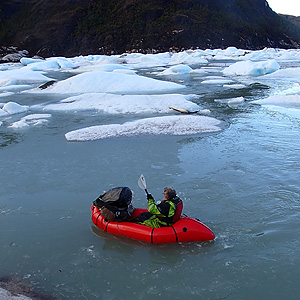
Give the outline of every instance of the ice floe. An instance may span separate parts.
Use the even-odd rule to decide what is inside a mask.
[[[296,68],[290,68],[282,69],[278,70],[273,73],[262,76],[262,79],[274,79],[272,78],[287,80],[298,82],[300,83],[300,68],[298,67],[294,67]]]
[[[243,104],[245,100],[244,97],[237,97],[237,98],[221,99],[216,99],[214,100],[215,102],[224,103],[228,105],[229,107],[234,108],[235,108],[241,104]]]
[[[96,140],[117,137],[125,137],[141,135],[189,135],[212,132],[216,132],[222,130],[219,126],[221,122],[217,119],[205,116],[164,116],[162,117],[158,117],[142,119],[121,124],[114,124],[94,126],[73,131],[66,133],[65,136],[68,141],[83,141]]]
[[[62,57],[58,57],[60,58],[49,58],[46,60],[37,60],[31,59],[33,60],[25,59],[21,59],[21,63],[27,66],[22,69],[26,69],[34,71],[43,71],[59,69],[72,69],[76,67],[71,61],[66,58]]]
[[[226,84],[233,83],[233,81],[229,79],[224,78],[221,78],[217,79],[210,79],[204,80],[200,83],[203,84],[218,85],[222,85]]]
[[[183,108],[191,111],[200,110],[199,106],[191,101],[188,101],[196,97],[195,95],[168,94],[156,95],[122,95],[102,93],[87,93],[89,94],[84,94],[67,98],[58,103],[45,105],[43,109],[51,111],[69,111],[92,110],[96,110],[111,114],[124,114],[128,113],[133,114],[156,113],[166,113],[170,112],[169,106],[173,106]]]
[[[263,105],[270,105],[295,108],[300,108],[300,95],[274,95],[267,98],[259,100],[251,101],[251,103]]]
[[[248,61],[237,62],[231,65],[223,70],[223,74],[229,76],[233,75],[252,76],[259,76],[271,73],[277,71],[280,67],[276,60],[272,59],[273,60],[269,60],[256,62],[248,60]]]
[[[17,129],[24,128],[30,126],[38,126],[43,125],[48,122],[48,120],[51,116],[51,114],[31,114],[22,118],[18,121],[11,124],[11,125],[8,127]]]
[[[20,68],[22,69],[14,69],[0,72],[0,87],[15,85],[26,85],[39,84],[47,82],[47,81],[51,80],[50,78],[38,72],[34,72],[33,70],[26,69]]]
[[[109,72],[98,71],[94,72],[88,72],[80,74],[59,82],[48,88],[42,91],[49,93],[101,93],[129,93],[129,94],[149,92],[153,93],[158,92],[176,91],[185,88],[185,86],[176,83],[158,80],[138,75],[134,76],[115,72]]]
[[[161,75],[172,75],[185,74],[190,73],[193,69],[187,65],[184,65],[180,64],[171,67],[165,70],[158,74]]]
[[[21,113],[25,112],[29,110],[29,108],[28,106],[24,106],[17,104],[19,103],[12,102],[8,102],[3,105],[2,110],[8,114],[9,115]]]

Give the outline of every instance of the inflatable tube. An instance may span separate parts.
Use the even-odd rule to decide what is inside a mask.
[[[171,226],[167,227],[153,228],[144,225],[128,222],[111,222],[105,219],[101,214],[100,210],[96,206],[92,205],[91,209],[92,213],[92,221],[96,226],[105,232],[125,237],[150,243],[169,243],[182,242],[205,241],[212,241],[215,237],[214,233],[205,225],[198,220],[193,218],[181,216],[179,220]],[[144,209],[136,208],[132,216],[134,218],[148,210]]]

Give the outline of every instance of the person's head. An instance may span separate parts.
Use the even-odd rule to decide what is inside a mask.
[[[165,187],[164,190],[163,195],[164,193],[164,198],[165,200],[169,200],[175,198],[176,196],[176,192],[174,188],[170,187]]]

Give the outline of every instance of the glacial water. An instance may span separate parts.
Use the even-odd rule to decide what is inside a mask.
[[[29,283],[39,292],[62,299],[99,299],[108,300],[157,299],[170,300],[179,299],[232,300],[273,299],[298,299],[300,290],[298,282],[300,275],[300,237],[299,233],[300,205],[299,171],[300,167],[300,115],[296,108],[291,114],[286,108],[274,109],[249,103],[290,87],[293,83],[281,80],[261,80],[257,78],[244,78],[245,89],[226,89],[221,85],[201,85],[202,75],[192,77],[168,78],[183,83],[189,87],[183,93],[194,93],[200,95],[194,102],[211,111],[211,116],[222,121],[222,130],[218,132],[186,136],[145,136],[125,137],[83,142],[67,142],[64,136],[66,132],[94,124],[120,123],[140,117],[131,115],[112,115],[82,111],[69,113],[53,112],[49,122],[41,126],[18,129],[0,126],[0,254],[1,260],[0,277],[11,276]],[[146,199],[143,191],[138,188],[137,180],[142,172],[146,177],[148,189],[158,201],[162,196],[162,188],[167,185],[174,186],[184,202],[184,214],[198,218],[210,227],[217,237],[214,242],[161,245],[151,245],[106,234],[94,227],[91,221],[91,203],[102,192],[116,186],[128,186],[135,191],[135,207],[146,207]],[[5,101],[11,101],[30,106],[63,99],[63,95],[45,95],[21,93],[5,97]],[[220,76],[219,69],[229,64],[225,61],[206,65],[217,70],[211,75]],[[223,100],[243,96],[243,103],[231,107]],[[281,63],[282,68],[299,66],[294,63]],[[138,72],[157,78],[146,69]],[[52,72],[50,76],[63,76],[59,73]],[[20,114],[10,117],[20,120]]]

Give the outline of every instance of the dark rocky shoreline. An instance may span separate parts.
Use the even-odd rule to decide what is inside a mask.
[[[40,293],[36,291],[33,287],[24,281],[8,276],[6,277],[1,277],[0,279],[0,298],[4,300],[10,300],[8,299],[17,300],[29,299],[36,300],[59,300],[58,298]]]
[[[0,63],[17,62],[19,62],[22,57],[27,57],[29,54],[30,53],[26,50],[20,50],[16,47],[12,46],[10,47],[0,46]]]
[[[277,14],[271,9],[265,0],[213,0],[155,0],[148,2],[141,0],[122,1],[118,0],[67,0],[63,1],[15,0],[0,2],[0,45],[13,45],[19,48],[28,50],[31,56],[51,57],[56,56],[72,57],[80,55],[99,54],[121,54],[129,51],[145,53],[154,52],[164,52],[174,49],[181,51],[185,49],[225,49],[232,46],[242,49],[257,50],[265,48],[300,48],[300,39],[299,26],[295,21]]]

